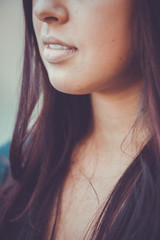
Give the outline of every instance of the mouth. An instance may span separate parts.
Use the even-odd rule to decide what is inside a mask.
[[[78,50],[76,47],[71,45],[67,43],[65,43],[50,36],[48,37],[43,36],[42,41],[45,47],[44,48],[44,56],[46,60],[50,63],[58,63],[63,62],[70,59]]]

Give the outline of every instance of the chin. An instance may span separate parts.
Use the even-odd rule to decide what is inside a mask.
[[[75,95],[84,95],[92,93],[89,90],[86,85],[84,86],[79,85],[81,84],[74,84],[73,85],[74,81],[73,79],[68,80],[70,81],[63,80],[59,78],[55,78],[56,77],[52,78],[49,78],[51,84],[57,91],[68,94]]]
[[[65,87],[54,84],[51,83],[54,88],[58,91],[66,94],[77,95],[85,95],[90,93],[82,89],[76,89],[72,87]]]

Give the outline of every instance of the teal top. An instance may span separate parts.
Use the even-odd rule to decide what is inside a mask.
[[[0,146],[0,186],[2,185],[9,174],[10,169],[9,166],[9,156],[10,142],[7,143],[2,146]]]

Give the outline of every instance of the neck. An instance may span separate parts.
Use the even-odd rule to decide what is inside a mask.
[[[118,93],[113,94],[97,92],[92,94],[91,98],[93,117],[93,126],[92,130],[88,136],[79,143],[73,155],[73,160],[80,164],[86,176],[93,176],[94,173],[99,174],[99,177],[103,175],[103,168],[105,172],[104,176],[106,176],[106,170],[107,168],[111,175],[122,169],[122,173],[145,145],[148,134],[144,128],[141,121],[138,121],[134,127],[137,117],[140,111],[139,106],[142,88],[142,81],[139,81],[130,87]]]
[[[133,150],[133,144],[129,144],[132,142],[133,138],[132,130],[137,118],[139,111],[140,111],[139,106],[142,87],[142,81],[139,81],[130,87],[118,93],[107,93],[107,94],[99,92],[93,93],[91,96],[92,107],[93,113],[93,129],[91,134],[91,138],[95,140],[98,147],[102,150],[106,151],[106,145],[108,151],[113,153],[119,149],[120,152],[123,143],[126,150],[126,153],[133,152],[136,156],[136,149]],[[139,131],[134,131],[134,138],[138,141],[136,145],[141,146],[144,141],[144,136],[142,137]],[[136,126],[136,129],[139,129],[139,126]]]
[[[138,82],[133,86],[127,89],[126,88],[123,92],[108,94],[110,93],[104,94],[106,93],[94,93],[91,95],[91,99],[93,112],[94,125],[93,130],[93,134],[98,133],[105,139],[117,138],[117,135],[126,135],[126,133],[130,130],[134,123],[138,115],[140,98],[142,87],[142,82]]]

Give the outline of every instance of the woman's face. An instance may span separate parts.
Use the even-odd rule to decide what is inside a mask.
[[[38,43],[40,53],[51,83],[57,90],[67,93],[74,94],[86,94],[96,92],[101,92],[118,90],[129,85],[136,80],[135,73],[135,60],[132,51],[132,36],[134,15],[133,8],[133,0],[33,0],[33,23]]]

